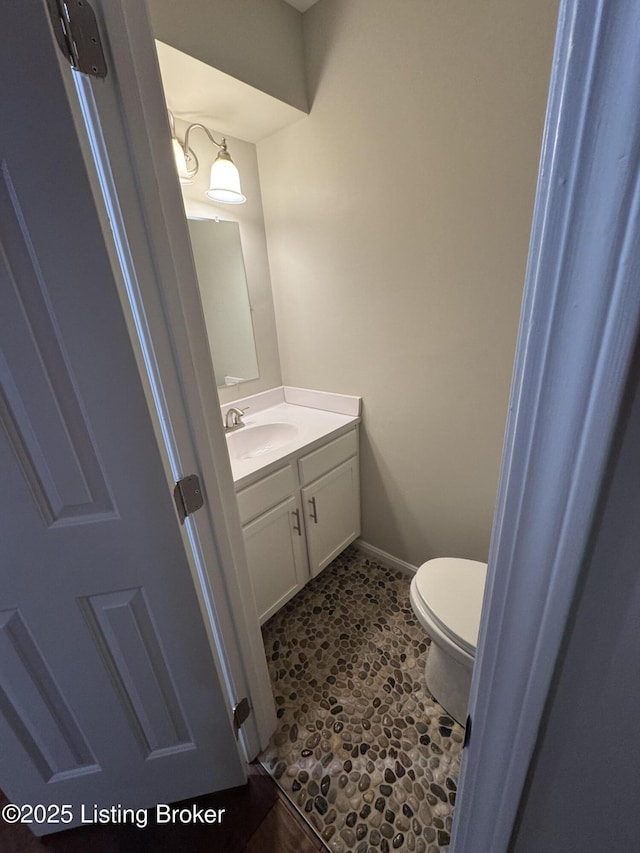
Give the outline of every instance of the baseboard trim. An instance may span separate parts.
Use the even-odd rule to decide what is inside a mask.
[[[410,574],[415,574],[418,567],[408,563],[370,544],[359,538],[353,544],[355,548],[367,555],[377,560],[388,567],[397,569]]]

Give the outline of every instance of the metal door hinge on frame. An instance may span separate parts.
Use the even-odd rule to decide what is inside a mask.
[[[63,53],[74,69],[97,78],[104,78],[108,73],[95,14],[87,0],[46,0],[57,42]]]
[[[181,525],[184,524],[186,517],[199,509],[204,505],[204,500],[202,490],[198,476],[194,474],[186,476],[181,479],[176,483],[173,494]]]
[[[472,722],[470,715],[468,715],[466,719],[465,727],[465,731],[463,743],[463,749],[467,747],[469,744],[471,736]]]
[[[241,727],[248,718],[251,712],[251,707],[248,698],[244,697],[233,709],[233,723],[236,736],[237,737]]]

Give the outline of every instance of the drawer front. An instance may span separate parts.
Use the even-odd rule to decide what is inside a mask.
[[[236,496],[239,509],[240,518],[243,525],[257,516],[275,506],[294,494],[295,488],[294,472],[290,464],[282,468],[270,475],[238,492]]]
[[[312,482],[316,479],[348,459],[356,455],[358,451],[357,429],[354,429],[301,458],[298,463],[301,485],[305,485]]]

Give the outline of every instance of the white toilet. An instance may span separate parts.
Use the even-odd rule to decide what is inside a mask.
[[[471,560],[452,558],[437,558],[424,563],[418,570],[411,583],[410,600],[414,613],[432,640],[425,669],[426,686],[434,697],[455,720],[465,726],[472,671],[475,657],[486,576],[487,564]]]

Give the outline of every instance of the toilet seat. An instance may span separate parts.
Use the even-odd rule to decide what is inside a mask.
[[[487,563],[470,560],[454,558],[438,558],[426,562],[418,569],[412,584],[412,589],[417,603],[448,639],[474,658],[477,644],[487,568]]]

